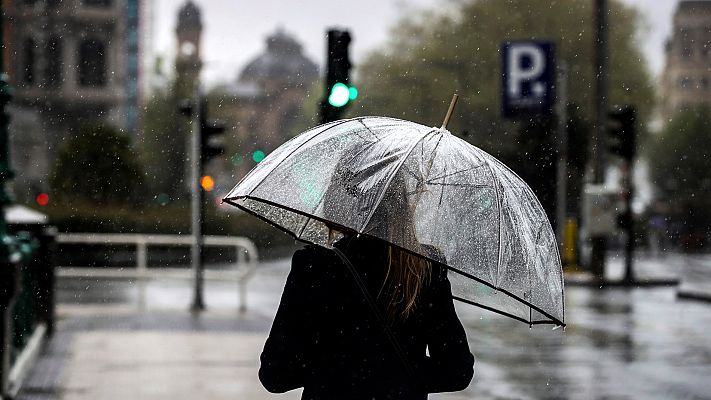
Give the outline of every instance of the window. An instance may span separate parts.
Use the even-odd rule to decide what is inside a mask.
[[[81,42],[79,49],[79,84],[82,86],[104,86],[106,83],[106,73],[105,46],[103,42],[96,40],[91,39]]]
[[[691,86],[691,79],[688,77],[684,77],[680,79],[680,87],[683,89],[689,89]]]
[[[23,74],[22,79],[25,84],[30,85],[34,84],[35,80],[35,66],[36,62],[35,55],[35,49],[36,45],[34,40],[31,38],[27,38],[24,43],[23,48],[23,57],[24,63],[22,73]]]
[[[82,0],[82,4],[86,6],[95,7],[107,7],[111,6],[112,1],[110,0]]]
[[[56,37],[50,37],[47,43],[46,50],[46,55],[47,59],[45,79],[48,87],[58,87],[62,77],[62,48],[60,38]]]

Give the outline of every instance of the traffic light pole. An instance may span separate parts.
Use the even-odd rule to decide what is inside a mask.
[[[558,89],[557,108],[556,112],[557,116],[557,144],[558,148],[557,173],[557,182],[556,187],[557,191],[556,212],[557,235],[559,244],[559,249],[562,249],[564,241],[565,226],[567,215],[567,166],[568,158],[567,149],[568,145],[567,134],[567,68],[562,62],[558,71]]]
[[[596,120],[593,144],[593,167],[594,183],[599,185],[604,183],[606,170],[605,147],[607,108],[607,19],[608,8],[607,0],[595,0],[596,28],[595,52],[596,66],[596,83],[595,90]],[[607,240],[605,236],[591,237],[591,249],[590,270],[594,277],[600,280],[604,279],[605,271]]]
[[[196,88],[193,96],[193,108],[191,124],[191,140],[190,153],[191,171],[190,178],[192,227],[191,232],[193,237],[193,241],[191,249],[191,260],[194,277],[193,298],[191,309],[194,313],[205,309],[203,286],[204,288],[204,270],[202,261],[203,235],[202,229],[203,225],[203,214],[204,192],[199,184],[202,167],[202,163],[200,151],[201,139],[201,127],[200,125],[202,109],[200,103],[199,89]]]

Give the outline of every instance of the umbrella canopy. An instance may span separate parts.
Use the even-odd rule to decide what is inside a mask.
[[[421,256],[446,265],[453,273],[449,274],[454,298],[532,324],[564,324],[564,301],[562,271],[555,236],[544,211],[533,192],[515,173],[489,154],[452,135],[445,129],[428,127],[407,121],[381,117],[361,117],[321,125],[296,137],[279,147],[259,164],[226,196],[224,200],[280,228],[300,240],[328,247],[332,240],[330,227],[379,238]]]

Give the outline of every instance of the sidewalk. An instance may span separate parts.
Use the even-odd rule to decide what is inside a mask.
[[[283,260],[279,265],[263,264],[256,279],[251,283],[248,293],[248,311],[238,312],[238,293],[234,283],[210,282],[206,284],[206,300],[208,311],[195,315],[187,311],[191,300],[190,283],[182,281],[150,282],[145,289],[148,307],[144,310],[138,307],[138,285],[126,281],[62,280],[58,282],[58,320],[55,334],[25,383],[16,400],[105,400],[148,399],[152,400],[199,399],[267,399],[273,397],[260,386],[257,375],[260,354],[278,304],[280,291],[288,271]],[[279,397],[286,400],[300,398],[300,391]]]
[[[684,271],[685,255],[671,254],[661,257],[652,257],[638,253],[633,262],[634,286],[640,287],[655,286],[675,286],[679,284],[681,276]],[[625,271],[625,260],[624,255],[612,255],[607,258],[605,273],[605,278],[603,282],[596,281],[589,272],[566,272],[564,277],[566,286],[617,286],[624,285]],[[711,275],[708,279],[711,283]]]
[[[257,315],[217,312],[211,312],[198,316],[182,311],[169,311],[138,313],[134,308],[106,310],[102,308],[74,309],[62,307],[62,317],[55,336],[20,393],[17,400],[36,400],[63,399],[71,400],[180,399],[260,399],[269,394],[260,386],[256,375],[259,363],[259,355],[272,319]],[[287,399],[299,399],[298,392],[280,398]]]

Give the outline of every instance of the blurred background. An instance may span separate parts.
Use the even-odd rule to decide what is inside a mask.
[[[289,254],[300,245],[287,235],[220,201],[243,176],[281,144],[324,121],[366,115],[384,115],[438,127],[454,92],[460,99],[448,129],[455,135],[497,157],[528,182],[540,200],[558,234],[566,278],[570,324],[567,332],[528,333],[502,339],[498,333],[510,323],[481,311],[461,310],[475,354],[482,347],[481,379],[467,390],[492,398],[708,398],[711,388],[703,375],[711,372],[711,337],[699,327],[711,319],[711,176],[711,0],[383,0],[303,2],[204,0],[2,0],[2,65],[8,85],[1,90],[7,120],[2,129],[0,176],[7,189],[0,196],[7,222],[6,276],[0,273],[0,309],[7,320],[0,398],[68,398],[130,396],[149,399],[176,394],[159,390],[157,382],[170,382],[170,374],[145,384],[157,393],[116,388],[117,381],[100,384],[77,358],[94,348],[98,365],[121,353],[122,332],[141,342],[130,348],[160,348],[160,340],[135,333],[184,331],[199,355],[183,360],[198,379],[181,393],[212,384],[249,399],[267,395],[256,383],[257,352],[242,360],[234,376],[248,388],[245,393],[195,361],[211,351],[208,343],[224,340],[234,348],[261,348],[288,269]],[[550,43],[548,88],[553,99],[536,112],[516,110],[511,118],[506,92],[507,43]],[[658,386],[646,387],[641,383],[659,377],[664,369],[672,371]],[[517,346],[518,357],[497,361],[508,345]],[[339,83],[350,89],[340,101],[333,93]],[[133,366],[151,362],[139,357],[122,361]],[[529,373],[509,374],[527,365]],[[170,351],[151,360],[170,359]],[[561,364],[573,372],[558,373]]]
[[[578,218],[581,192],[593,145],[589,139],[596,124],[594,2],[465,2],[441,1],[352,3],[335,1],[300,5],[266,1],[249,7],[232,2],[84,1],[13,1],[5,5],[5,67],[16,97],[9,107],[12,162],[16,175],[11,186],[18,202],[42,210],[61,231],[187,232],[189,228],[189,199],[188,120],[179,116],[178,103],[191,97],[195,81],[210,100],[210,114],[225,122],[224,153],[206,166],[215,183],[208,197],[218,200],[254,165],[253,155],[264,156],[284,141],[318,123],[327,61],[327,28],[348,29],[353,40],[350,47],[351,79],[359,91],[359,98],[346,106],[342,116],[388,115],[430,125],[438,124],[454,91],[462,96],[450,131],[498,157],[529,182],[553,217],[555,191],[544,190],[555,178],[555,128],[551,118],[503,119],[501,115],[499,47],[504,40],[543,39],[556,43],[556,64],[566,66],[568,89],[568,214]],[[704,246],[707,222],[703,204],[704,177],[694,174],[692,164],[678,153],[703,137],[673,134],[701,121],[707,94],[705,26],[694,8],[705,10],[703,2],[689,2],[628,0],[610,2],[607,62],[607,105],[633,105],[637,112],[637,154],[634,171],[637,189],[633,204],[641,242],[649,246],[649,229],[665,229],[666,244],[694,251]],[[217,233],[237,224],[219,222],[231,218],[229,207],[209,207],[216,220],[206,228]],[[618,166],[613,160],[606,165],[607,182],[615,182]],[[111,145],[99,151],[86,136]]]

